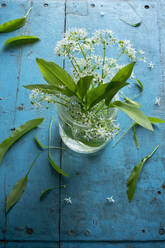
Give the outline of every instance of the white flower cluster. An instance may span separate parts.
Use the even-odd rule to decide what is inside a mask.
[[[55,50],[56,55],[61,56],[67,56],[70,61],[72,65],[72,71],[75,81],[78,81],[79,78],[88,75],[93,75],[96,83],[110,81],[117,71],[125,65],[118,64],[121,56],[125,54],[129,60],[134,61],[140,60],[145,62],[144,51],[140,49],[137,52],[132,46],[129,40],[119,40],[116,38],[111,30],[98,30],[90,37],[85,29],[78,29],[74,28],[69,30],[68,31],[63,39],[57,43]],[[111,54],[110,49],[113,46],[113,51],[114,57],[110,57],[107,55]],[[99,45],[99,54],[101,51],[101,55],[96,54],[96,50]]]
[[[34,89],[36,90],[32,90],[31,95],[30,93],[29,97],[31,101],[31,105],[32,103],[36,108],[40,108],[41,107],[41,103],[43,102],[47,102],[48,104],[51,103],[55,103],[54,96],[54,95],[43,92],[40,90],[38,89]]]

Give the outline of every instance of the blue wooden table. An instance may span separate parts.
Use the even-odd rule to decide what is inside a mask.
[[[0,248],[58,248],[165,248],[165,242],[165,145],[165,126],[161,125],[156,128],[154,133],[148,131],[141,128],[137,130],[140,146],[138,151],[135,146],[131,131],[125,136],[117,146],[113,148],[111,143],[100,153],[94,156],[82,156],[69,151],[53,151],[53,159],[70,175],[69,179],[63,178],[53,171],[48,162],[47,151],[42,152],[40,158],[31,171],[27,188],[22,198],[6,217],[4,208],[5,200],[15,183],[24,176],[37,153],[38,149],[34,141],[35,133],[44,144],[48,144],[48,129],[51,117],[55,115],[55,123],[52,137],[55,145],[60,146],[61,142],[58,131],[58,122],[55,108],[51,107],[49,111],[45,109],[36,110],[30,103],[29,96],[29,91],[23,88],[23,84],[41,83],[43,80],[35,61],[36,56],[49,60],[53,60],[62,66],[64,62],[54,55],[54,49],[56,42],[62,38],[65,31],[71,27],[84,27],[91,33],[97,29],[112,29],[120,39],[130,39],[137,49],[143,49],[146,53],[147,63],[151,61],[156,65],[151,71],[146,64],[140,64],[136,66],[136,73],[144,85],[144,93],[137,99],[143,106],[143,110],[151,116],[165,118],[165,45],[165,5],[164,1],[89,0],[51,0],[47,1],[39,0],[5,0],[0,2],[0,23],[23,16],[31,5],[32,9],[27,24],[22,28],[14,32],[0,35],[0,142],[11,134],[12,130],[29,119],[40,117],[45,117],[43,124],[37,129],[29,133],[18,141],[6,155],[0,167]],[[135,164],[144,156],[148,154],[155,148],[157,144],[161,145],[151,160],[146,164],[140,177],[135,195],[132,203],[128,203],[126,192],[126,183],[131,170]],[[20,48],[4,50],[2,47],[5,40],[16,35],[35,35],[41,38],[41,41],[35,44]],[[47,187],[67,183],[66,189],[61,188],[53,191],[41,202],[39,198],[42,191]],[[136,28],[125,24],[118,19],[121,17],[126,17],[135,23],[142,19],[142,25]],[[121,133],[132,123],[124,114],[120,114],[119,119],[121,123]],[[73,204],[67,205],[64,201],[64,197],[71,197]],[[154,105],[155,97],[161,97],[161,106]],[[108,204],[106,198],[113,195],[115,204]],[[138,90],[134,87],[128,90],[134,94]]]

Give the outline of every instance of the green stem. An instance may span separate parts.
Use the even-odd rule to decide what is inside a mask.
[[[112,146],[113,147],[117,144],[126,133],[137,123],[134,122],[121,136],[119,138]]]
[[[31,170],[39,156],[41,152],[39,152],[33,161],[26,175],[27,176],[28,176]]]
[[[104,48],[103,46],[104,53],[103,58],[102,71],[102,80],[104,77],[104,69],[103,69],[105,62],[106,50],[105,41],[104,44]]]
[[[80,73],[81,72],[82,72],[78,64],[77,63],[77,62],[74,56],[70,53],[70,55],[72,59],[76,65]]]
[[[117,60],[118,61],[122,55],[123,53],[124,55],[124,51],[122,51],[120,55],[116,58]]]
[[[73,67],[79,76],[79,72],[74,64],[70,55],[68,53],[68,57]]]
[[[25,17],[26,19],[29,14],[32,8],[31,6],[25,15]]]
[[[81,43],[78,43],[79,47],[84,58],[86,61],[86,55],[83,50],[80,44]]]

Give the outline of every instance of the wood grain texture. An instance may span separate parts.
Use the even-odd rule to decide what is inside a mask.
[[[165,60],[164,37],[165,5],[164,1],[145,1],[99,0],[72,0],[26,1],[13,0],[11,1],[0,1],[0,5],[6,2],[6,7],[0,7],[0,22],[23,16],[31,4],[33,8],[26,25],[15,32],[1,35],[1,47],[4,41],[15,35],[36,35],[42,40],[36,44],[26,46],[20,49],[0,50],[0,99],[0,117],[1,123],[0,142],[11,133],[11,129],[32,118],[45,117],[45,121],[38,129],[33,131],[18,141],[6,155],[0,168],[0,198],[0,247],[16,248],[49,248],[53,247],[68,248],[96,248],[100,247],[119,248],[164,248],[165,224],[164,218],[165,210],[165,173],[164,166],[165,158],[164,153],[165,145],[164,140],[165,128],[162,124],[152,133],[141,128],[137,129],[141,150],[137,151],[133,140],[133,133],[129,132],[114,149],[111,143],[101,152],[93,156],[85,156],[76,154],[68,150],[63,152],[62,157],[59,151],[54,151],[53,156],[57,164],[61,164],[61,168],[71,175],[69,179],[65,179],[55,173],[48,164],[47,151],[43,151],[40,158],[30,173],[28,187],[22,198],[6,217],[4,207],[6,197],[15,183],[25,174],[38,150],[33,139],[35,133],[45,145],[48,141],[48,129],[51,117],[55,115],[55,125],[52,132],[55,146],[61,144],[58,131],[56,110],[52,106],[48,112],[45,108],[36,111],[29,102],[29,91],[23,88],[23,84],[42,83],[43,80],[35,61],[36,57],[52,60],[62,66],[64,62],[53,54],[56,42],[62,38],[65,31],[72,27],[79,27],[86,28],[90,34],[97,29],[112,29],[119,39],[130,39],[137,49],[143,49],[146,53],[147,60],[146,64],[138,63],[135,70],[138,77],[144,84],[144,94],[137,99],[143,106],[143,110],[151,115],[165,119],[165,77],[164,70]],[[133,165],[155,148],[160,143],[160,148],[145,166],[141,175],[133,201],[129,205],[126,194],[126,182]],[[40,192],[47,187],[67,183],[67,188],[54,190],[41,203],[39,199]],[[124,114],[119,114],[119,121],[121,121],[121,132],[127,129],[131,122]],[[125,18],[131,22],[137,22],[142,19],[142,25],[136,28],[127,25],[119,20],[120,17]],[[130,96],[137,93],[137,88],[133,86],[125,92]],[[106,197],[114,195],[115,204],[107,204]],[[66,205],[63,199],[69,195],[72,199],[72,205]],[[161,107],[153,105],[157,96],[161,96]],[[147,65],[151,61],[156,65],[151,72]],[[66,67],[69,71],[69,66],[66,62]],[[104,12],[104,16],[101,16],[100,12]],[[150,8],[145,8],[146,4]]]

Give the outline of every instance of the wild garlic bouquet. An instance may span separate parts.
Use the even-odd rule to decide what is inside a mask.
[[[53,103],[57,103],[59,116],[60,132],[64,142],[74,150],[81,145],[88,152],[92,146],[92,151],[98,150],[117,134],[119,127],[116,123],[116,118],[117,114],[116,109],[123,111],[138,124],[152,131],[152,125],[144,113],[139,110],[140,105],[136,102],[126,97],[124,101],[120,101],[118,95],[119,90],[130,84],[126,81],[130,78],[134,77],[133,70],[136,61],[145,61],[144,52],[141,50],[136,51],[131,45],[130,41],[126,40],[118,40],[114,35],[111,30],[98,30],[89,38],[87,31],[83,29],[71,29],[66,33],[64,38],[58,42],[55,51],[56,55],[65,58],[65,63],[71,63],[71,75],[56,63],[37,58],[36,61],[47,84],[40,84],[26,85],[25,88],[32,90],[30,97],[31,103],[40,106],[41,102]],[[123,55],[130,62],[126,65],[121,63]]]

